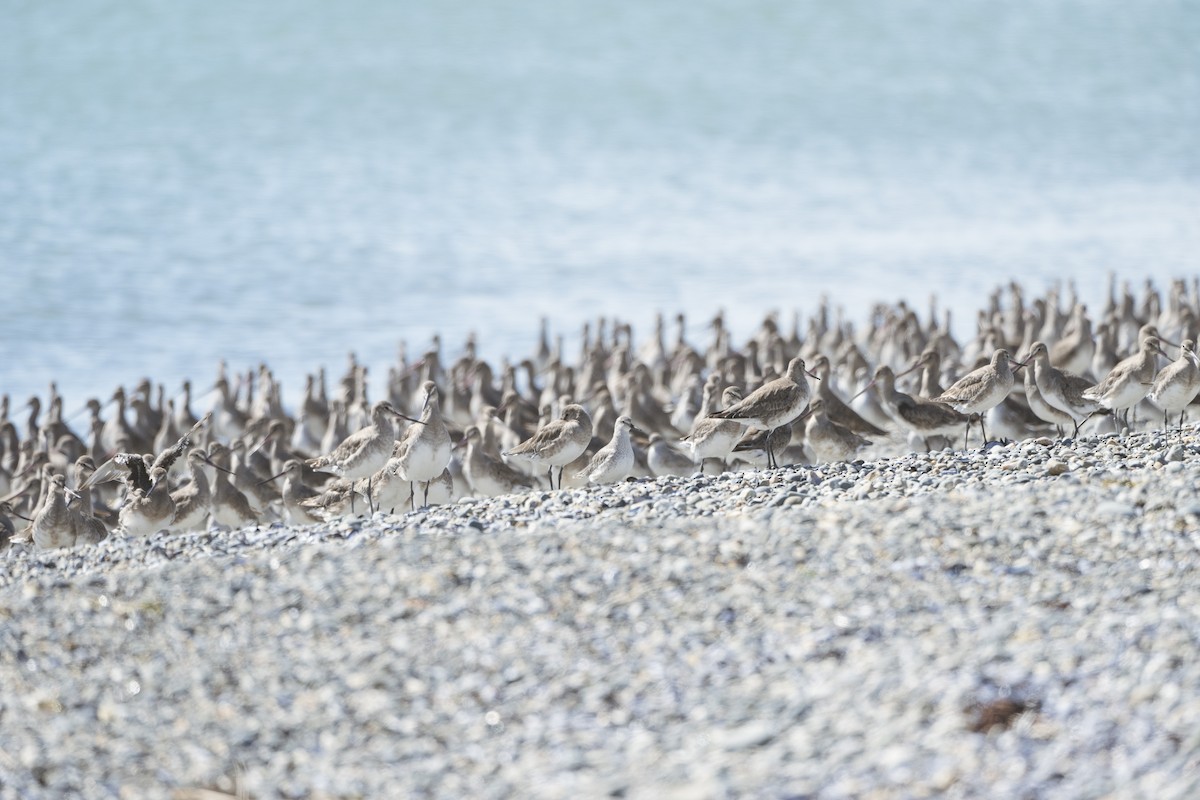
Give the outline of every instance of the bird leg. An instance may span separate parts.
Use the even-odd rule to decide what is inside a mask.
[[[550,490],[553,491],[554,489],[553,470],[553,466],[551,465],[548,471],[548,476],[550,483]],[[561,487],[561,476],[560,478],[560,489]]]
[[[424,481],[423,507],[427,509],[429,505],[428,501],[428,497],[430,486],[432,481]]]

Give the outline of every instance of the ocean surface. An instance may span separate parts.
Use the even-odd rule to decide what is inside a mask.
[[[646,3],[368,0],[245,3],[232,0],[16,0],[5,4],[0,78],[0,388],[18,404],[56,379],[70,409],[148,374],[173,391],[184,377],[208,383],[221,358],[240,371],[266,360],[296,398],[304,374],[325,363],[337,375],[351,350],[372,367],[376,391],[401,339],[417,355],[438,331],[450,356],[473,330],[488,357],[531,352],[542,315],[576,350],[582,320],[616,314],[647,333],[656,310],[686,312],[696,341],[718,308],[740,333],[749,333],[768,309],[811,315],[824,294],[861,324],[872,301],[907,299],[923,310],[935,291],[966,335],[989,289],[1014,277],[1039,292],[1057,279],[1076,279],[1085,298],[1098,303],[1111,270],[1135,283],[1197,273],[1200,245],[1200,3],[1177,0],[1044,0],[947,3],[936,0],[656,0]]]

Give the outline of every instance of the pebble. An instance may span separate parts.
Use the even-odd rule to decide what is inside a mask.
[[[490,500],[325,525],[113,540],[65,553],[8,552],[0,577],[0,709],[7,755],[0,754],[0,796],[177,797],[203,790],[234,796],[935,796],[1188,797],[1194,786],[1200,670],[1194,651],[1200,595],[1194,436],[1188,429],[1176,461],[1164,440],[1149,434],[1016,444],[984,451],[950,451],[690,479],[665,479]]]

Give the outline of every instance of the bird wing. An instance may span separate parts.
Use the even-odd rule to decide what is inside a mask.
[[[211,410],[200,420],[170,448],[160,453],[155,460],[153,465],[155,468],[160,467],[169,470],[176,460],[190,449],[193,437],[210,421],[212,414]]]
[[[124,478],[127,470],[131,471],[136,468],[128,466],[134,461],[140,462],[144,472],[144,463],[140,455],[128,453],[118,453],[111,458],[101,464],[76,491],[82,491],[99,484]],[[149,487],[148,480],[145,488]]]
[[[983,367],[967,374],[953,384],[939,396],[932,399],[932,402],[944,403],[965,400],[974,396],[988,373],[989,367]]]
[[[529,439],[513,448],[505,455],[530,455],[539,453],[546,445],[555,440],[560,436],[566,424],[565,420],[555,420],[542,427]]]

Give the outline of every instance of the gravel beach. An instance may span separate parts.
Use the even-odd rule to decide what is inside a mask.
[[[1200,437],[1190,430],[1011,444],[832,465],[623,483],[615,486],[505,497],[305,528],[281,527],[117,540],[68,551],[8,553],[0,576],[0,797],[357,797],[906,798],[911,797],[1188,798],[1200,793]]]

